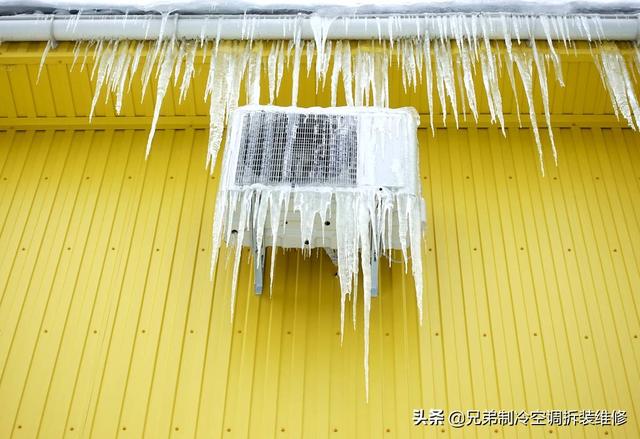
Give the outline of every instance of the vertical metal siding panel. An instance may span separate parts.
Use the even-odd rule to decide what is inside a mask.
[[[46,400],[49,384],[53,371],[58,348],[65,336],[67,324],[74,328],[77,322],[69,319],[70,309],[75,297],[75,287],[82,262],[85,256],[89,230],[93,219],[95,203],[112,142],[112,132],[99,136],[83,136],[83,143],[70,151],[77,162],[69,161],[65,167],[64,174],[70,177],[69,189],[77,192],[68,194],[75,198],[60,201],[64,209],[59,213],[52,213],[51,219],[59,218],[60,224],[55,228],[49,223],[47,228],[59,236],[61,247],[52,246],[55,252],[53,255],[58,261],[50,284],[36,289],[37,302],[27,305],[33,312],[38,309],[38,301],[43,301],[40,319],[24,315],[22,319],[29,322],[40,320],[40,333],[32,349],[26,349],[31,343],[19,342],[30,359],[20,405],[16,421],[23,425],[24,434],[35,436]],[[19,355],[12,355],[19,361]]]
[[[5,349],[0,398],[5,413],[0,424],[5,435],[79,436],[146,435],[150,437],[187,435],[365,437],[441,435],[440,429],[411,427],[410,410],[415,406],[451,408],[548,408],[599,407],[628,409],[631,415],[627,427],[552,429],[559,437],[595,437],[606,431],[633,436],[638,426],[633,414],[637,409],[638,320],[633,288],[637,274],[637,154],[626,130],[560,129],[557,135],[563,163],[540,177],[529,130],[511,129],[505,140],[496,129],[454,132],[440,129],[435,140],[421,129],[425,196],[429,202],[429,226],[425,249],[425,326],[418,328],[412,285],[400,265],[381,268],[381,296],[372,303],[370,401],[365,404],[362,370],[362,315],[359,307],[357,331],[352,331],[348,305],[344,346],[339,345],[339,290],[330,261],[320,252],[307,261],[294,252],[278,255],[272,298],[253,295],[251,266],[244,251],[234,324],[229,321],[230,266],[223,251],[214,285],[208,280],[209,233],[217,180],[200,170],[205,131],[159,131],[155,155],[145,164],[142,152],[146,131],[3,133],[12,142],[4,158],[2,204],[8,217],[1,235],[5,247],[13,249],[4,266],[6,281],[2,306]],[[529,431],[492,428],[445,430],[445,435],[462,437],[529,436]]]
[[[119,298],[110,335],[106,343],[106,361],[102,375],[94,389],[97,402],[94,412],[90,416],[86,431],[98,435],[116,435],[118,431],[126,431],[130,427],[134,431],[141,426],[142,419],[122,419],[133,421],[134,425],[119,425],[113,420],[118,419],[134,355],[154,341],[157,329],[154,325],[147,327],[141,326],[140,318],[148,282],[156,280],[152,277],[155,262],[167,249],[160,249],[157,239],[157,232],[163,210],[163,204],[171,200],[163,198],[167,189],[169,168],[178,164],[170,159],[174,150],[172,143],[174,136],[174,132],[162,132],[158,138],[154,151],[154,157],[147,162],[148,172],[144,177],[144,186],[141,196],[133,232],[134,239],[131,241],[127,256],[128,262],[122,279],[113,291],[119,291]],[[153,296],[157,296],[161,291],[153,291]]]
[[[108,267],[107,263],[109,256],[115,254],[118,250],[112,240],[114,222],[121,193],[122,181],[126,179],[126,169],[133,132],[115,131],[112,136],[98,135],[104,139],[112,141],[109,145],[103,144],[104,149],[109,150],[109,156],[103,161],[104,173],[91,180],[92,195],[96,191],[93,205],[87,203],[89,208],[93,208],[90,226],[82,242],[81,237],[77,237],[75,247],[79,247],[82,243],[84,252],[74,285],[72,286],[73,298],[65,315],[59,313],[58,318],[64,318],[66,322],[62,332],[54,363],[51,368],[51,377],[46,388],[46,400],[39,417],[29,422],[34,422],[40,437],[59,437],[63,435],[68,411],[73,400],[77,373],[80,369],[83,352],[86,345],[105,336],[102,329],[92,324],[92,316],[98,300],[96,296],[103,267]],[[79,429],[78,424],[73,423],[69,428]]]

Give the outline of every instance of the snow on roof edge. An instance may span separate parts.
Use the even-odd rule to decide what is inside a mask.
[[[309,14],[313,13],[330,16],[372,14],[470,13],[512,13],[532,15],[614,14],[633,14],[640,13],[640,1],[620,0],[523,0],[519,1],[493,0],[479,2],[472,0],[397,0],[393,1],[367,0],[276,0],[144,0],[140,1],[128,0],[113,0],[109,2],[102,0],[66,0],[62,1],[40,0],[0,0],[0,15],[43,13],[48,14],[82,13],[119,14],[172,13],[204,15],[209,14],[293,14],[298,13]]]

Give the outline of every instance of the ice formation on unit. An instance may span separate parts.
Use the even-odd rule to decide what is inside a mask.
[[[365,373],[368,377],[369,316],[373,283],[378,282],[371,265],[383,255],[390,256],[392,248],[401,250],[405,265],[411,265],[420,319],[422,322],[422,265],[421,250],[424,209],[420,188],[417,142],[418,114],[412,109],[389,109],[366,107],[307,108],[263,106],[246,106],[235,110],[229,126],[221,177],[214,215],[212,273],[216,265],[219,249],[223,242],[231,246],[235,244],[230,308],[233,312],[242,245],[253,248],[255,264],[263,259],[265,246],[271,246],[271,280],[273,276],[276,248],[300,248],[307,252],[319,247],[335,251],[341,292],[341,333],[344,325],[345,300],[348,296],[353,302],[353,321],[355,326],[358,272],[362,270],[364,302]]]

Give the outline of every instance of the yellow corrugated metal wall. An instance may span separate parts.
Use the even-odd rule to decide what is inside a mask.
[[[146,135],[144,109],[119,123],[107,114],[93,126],[79,127],[87,104],[56,97],[58,82],[49,81],[53,98],[39,104],[34,80],[40,55],[23,45],[0,54],[0,92],[4,95],[0,127],[0,437],[325,437],[628,437],[640,437],[640,137],[595,111],[583,116],[557,110],[555,132],[560,158],[558,169],[547,160],[547,177],[541,177],[529,128],[510,127],[505,138],[495,126],[419,132],[423,191],[429,209],[425,248],[425,321],[418,326],[412,281],[399,264],[381,268],[380,297],[372,303],[370,401],[365,403],[361,309],[356,332],[347,326],[343,347],[339,342],[339,286],[330,260],[320,252],[305,260],[297,251],[279,254],[272,298],[253,295],[251,263],[243,264],[234,322],[229,319],[230,274],[223,254],[213,283],[209,279],[210,235],[217,180],[203,169],[207,135],[196,107],[181,120],[169,119],[158,133],[149,161],[143,160]],[[618,409],[628,411],[628,424],[617,427],[413,427],[413,408],[474,409]],[[579,89],[602,88],[596,81],[582,81],[570,65],[567,76],[583,83],[565,91],[584,108],[607,108],[595,92],[585,97]],[[66,75],[54,56],[47,64],[45,75]],[[568,106],[556,93],[555,107]],[[16,63],[18,53],[29,61]]]

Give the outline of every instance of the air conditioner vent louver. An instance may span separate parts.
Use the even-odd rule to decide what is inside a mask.
[[[357,182],[358,140],[357,133],[357,121],[355,116],[342,114],[327,114],[281,113],[270,111],[245,112],[242,116],[242,131],[235,183],[242,186],[258,183],[266,185],[317,186],[355,186]]]

